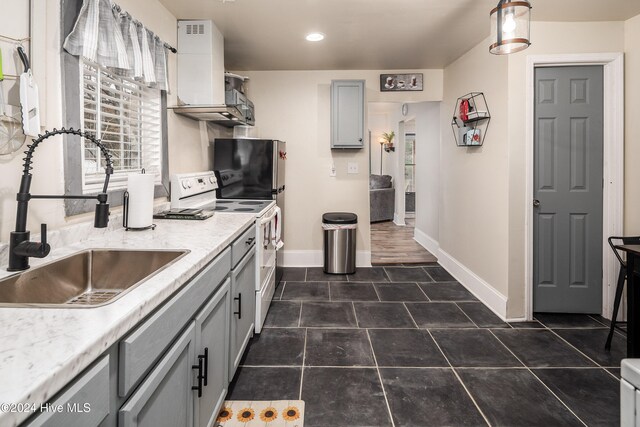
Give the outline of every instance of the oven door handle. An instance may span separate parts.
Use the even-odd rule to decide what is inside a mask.
[[[264,225],[270,222],[274,219],[277,214],[277,211],[274,211],[273,214],[266,218],[264,218],[260,221],[260,225]]]

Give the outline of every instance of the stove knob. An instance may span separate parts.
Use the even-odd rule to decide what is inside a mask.
[[[212,175],[209,179],[209,182],[212,184],[214,184],[215,180],[213,176]]]
[[[187,187],[190,188],[192,187],[192,182],[193,181],[189,180],[187,182]]]
[[[183,189],[187,189],[188,187],[188,182],[187,180],[183,180],[181,183]]]

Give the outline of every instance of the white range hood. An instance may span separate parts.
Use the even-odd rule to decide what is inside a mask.
[[[189,117],[196,120],[213,122],[230,127],[247,124],[245,113],[239,105],[226,105],[225,96],[224,37],[211,20],[178,20],[178,26],[177,91],[178,105],[169,107],[176,113]]]

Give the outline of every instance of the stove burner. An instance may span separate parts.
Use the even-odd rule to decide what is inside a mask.
[[[217,206],[213,209],[216,211],[220,211],[229,209],[227,208],[229,207],[221,206]]]
[[[229,204],[233,203],[233,201],[225,200],[216,200],[216,203],[219,204]]]
[[[252,208],[235,208],[234,211],[241,212],[251,212],[255,210]]]
[[[239,204],[244,205],[260,205],[264,203],[260,201],[242,201],[244,202],[239,202]]]

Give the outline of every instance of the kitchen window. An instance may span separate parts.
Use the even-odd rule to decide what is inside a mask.
[[[156,175],[156,184],[160,185],[163,171],[162,147],[163,137],[162,133],[161,92],[158,88],[150,88],[130,78],[118,76],[106,69],[84,59],[79,61],[81,81],[81,121],[83,130],[96,134],[112,155],[114,170],[109,186],[109,190],[126,189],[128,173],[139,172],[144,169],[146,173]],[[82,189],[84,193],[96,193],[101,189],[104,181],[104,160],[101,152],[93,143],[82,141]]]

